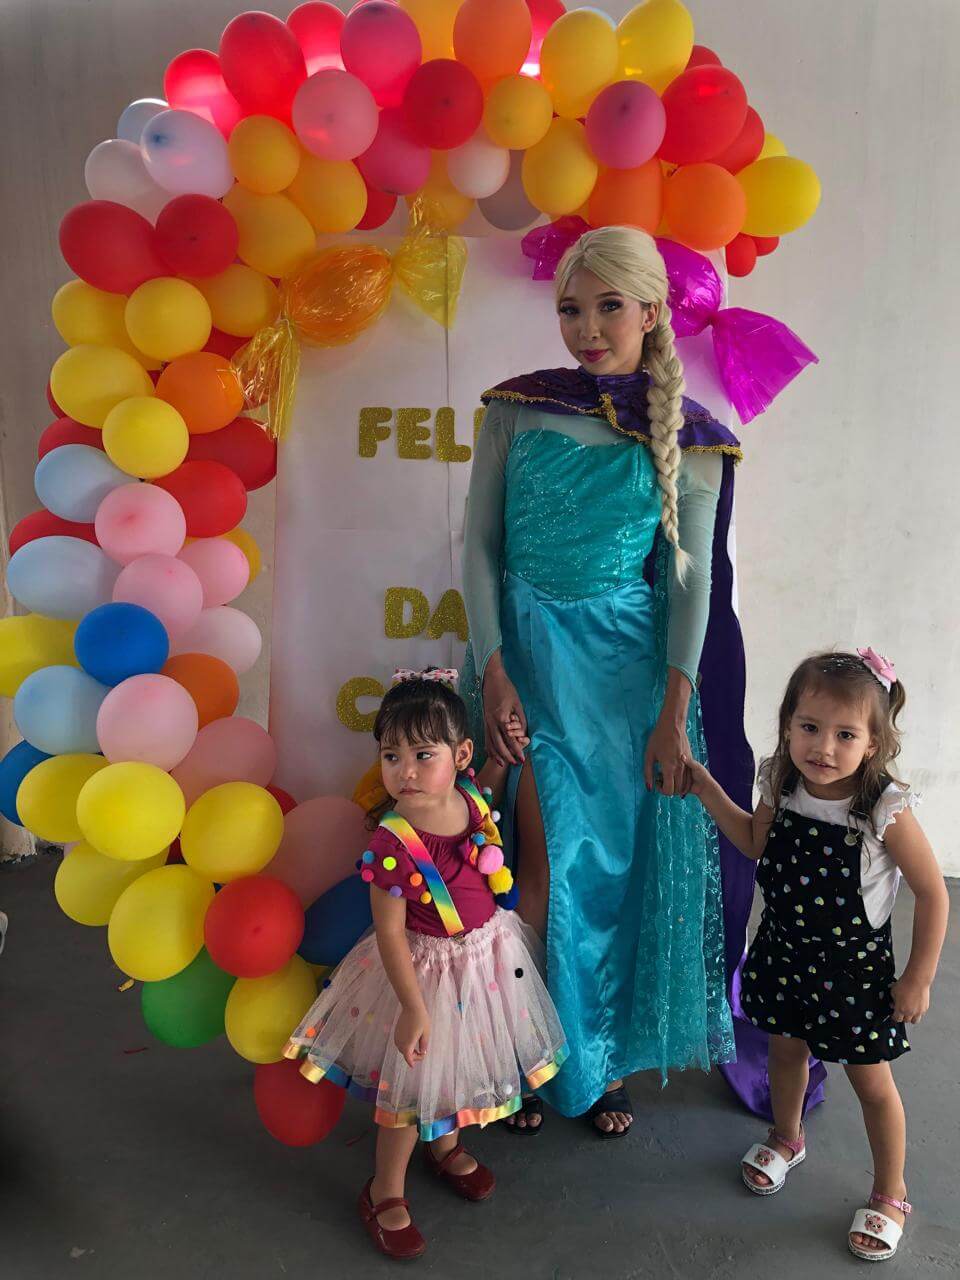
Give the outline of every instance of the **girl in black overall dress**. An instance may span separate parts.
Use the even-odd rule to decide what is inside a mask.
[[[855,654],[829,653],[806,660],[792,675],[780,710],[778,749],[759,769],[760,800],[753,815],[736,807],[702,765],[688,761],[690,787],[726,835],[748,857],[759,859],[757,880],[764,899],[763,916],[741,970],[741,1003],[746,1018],[770,1035],[769,1072],[774,1123],[765,1142],[752,1145],[741,1162],[742,1182],[757,1195],[773,1195],[806,1155],[802,1116],[811,1056],[842,1065],[860,1101],[874,1161],[874,1186],[866,1207],[858,1210],[846,1238],[851,1252],[867,1261],[885,1261],[895,1254],[909,1208],[904,1181],[905,1120],[889,1063],[910,1049],[904,1023],[917,1023],[926,1011],[946,926],[948,902],[942,874],[912,811],[916,799],[888,770],[900,747],[896,719],[904,703],[904,691],[891,664],[868,648]],[[890,919],[901,872],[916,897],[913,946],[906,966],[897,980]]]

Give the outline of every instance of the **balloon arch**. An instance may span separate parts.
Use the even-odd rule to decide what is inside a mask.
[[[57,902],[75,922],[105,927],[114,962],[142,985],[142,1011],[151,1032],[170,1045],[193,1047],[223,1034],[256,1067],[255,1098],[263,1122],[278,1139],[299,1146],[325,1137],[342,1107],[342,1091],[307,1085],[280,1050],[315,994],[318,975],[355,941],[353,862],[364,848],[364,782],[354,797],[293,798],[272,783],[277,753],[267,731],[236,713],[240,677],[256,663],[262,642],[255,622],[233,603],[259,570],[259,549],[242,526],[248,493],[271,482],[295,389],[300,342],[341,345],[378,320],[397,285],[441,324],[451,324],[466,257],[464,234],[527,234],[522,245],[542,279],[584,227],[628,223],[658,235],[670,269],[673,309],[691,333],[712,323],[722,376],[744,421],[760,410],[813,355],[769,316],[719,311],[721,281],[704,253],[722,254],[730,275],[745,275],[817,209],[817,175],[766,129],[737,76],[694,39],[693,19],[680,0],[643,0],[617,24],[595,8],[566,11],[560,0],[366,0],[345,15],[330,3],[304,2],[284,21],[261,11],[240,14],[224,29],[217,52],[192,48],[174,58],[164,73],[164,99],[138,99],[121,112],[115,136],[94,147],[84,167],[90,197],[63,218],[59,248],[74,277],[55,294],[52,318],[67,348],[54,362],[47,394],[56,419],[40,435],[35,485],[42,506],[11,532],[9,587],[26,614],[0,622],[0,678],[23,738],[0,763],[0,804],[5,817],[68,849],[56,877]],[[401,248],[389,255],[362,234],[409,217]]]

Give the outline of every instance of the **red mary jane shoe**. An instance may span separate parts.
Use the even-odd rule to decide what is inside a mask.
[[[440,1160],[436,1159],[429,1144],[424,1148],[427,1167],[440,1178],[448,1183],[459,1196],[469,1201],[478,1202],[485,1200],[491,1196],[496,1186],[496,1180],[492,1171],[478,1162],[475,1170],[467,1174],[457,1174],[449,1170],[447,1166],[457,1156],[464,1153],[464,1147],[458,1143]]]
[[[379,1223],[377,1215],[390,1209],[398,1207],[409,1208],[406,1199],[397,1197],[385,1199],[376,1205],[372,1203],[370,1192],[373,1179],[371,1178],[364,1187],[359,1200],[359,1211],[370,1236],[379,1251],[387,1257],[398,1260],[409,1260],[419,1257],[426,1251],[426,1241],[412,1221],[405,1227],[393,1230],[385,1228]]]

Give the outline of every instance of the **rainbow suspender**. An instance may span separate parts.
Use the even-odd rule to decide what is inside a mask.
[[[426,888],[431,895],[447,934],[452,937],[464,931],[464,926],[448,889],[423,841],[409,822],[396,812],[391,811],[384,816],[379,824],[401,841],[424,880]]]

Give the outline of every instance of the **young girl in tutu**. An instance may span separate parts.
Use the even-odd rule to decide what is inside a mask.
[[[883,1262],[896,1252],[909,1206],[904,1179],[906,1119],[889,1063],[910,1049],[904,1023],[917,1023],[926,1012],[946,928],[949,901],[940,869],[912,810],[917,799],[889,771],[900,745],[896,720],[906,697],[891,663],[869,649],[851,653],[827,653],[805,660],[792,675],[780,710],[778,748],[759,768],[760,802],[752,815],[734,805],[702,765],[687,759],[693,790],[734,845],[759,863],[757,879],[764,896],[763,916],[742,969],[741,1000],[746,1017],[769,1034],[769,1072],[774,1124],[765,1142],[753,1145],[741,1161],[742,1179],[749,1190],[764,1197],[780,1191],[790,1170],[806,1158],[802,1117],[810,1055],[842,1065],[860,1102],[874,1162],[873,1187],[866,1207],[857,1210],[848,1234],[849,1249],[860,1259]],[[908,962],[897,979],[890,920],[901,873],[915,896],[913,942]]]
[[[353,947],[291,1038],[287,1056],[304,1058],[300,1069],[309,1080],[329,1079],[374,1105],[378,1132],[375,1172],[360,1195],[360,1214],[380,1252],[398,1259],[422,1254],[426,1243],[409,1216],[404,1191],[406,1170],[419,1134],[427,1167],[466,1200],[485,1200],[494,1191],[494,1175],[465,1152],[458,1139],[461,1126],[493,1122],[519,1109],[523,1088],[536,1088],[554,1076],[567,1053],[562,1028],[539,972],[541,944],[513,912],[500,908],[494,898],[512,887],[488,801],[474,785],[466,707],[445,680],[456,672],[405,673],[384,698],[374,726],[385,788],[392,800],[360,861],[360,875],[370,884],[374,930]]]

